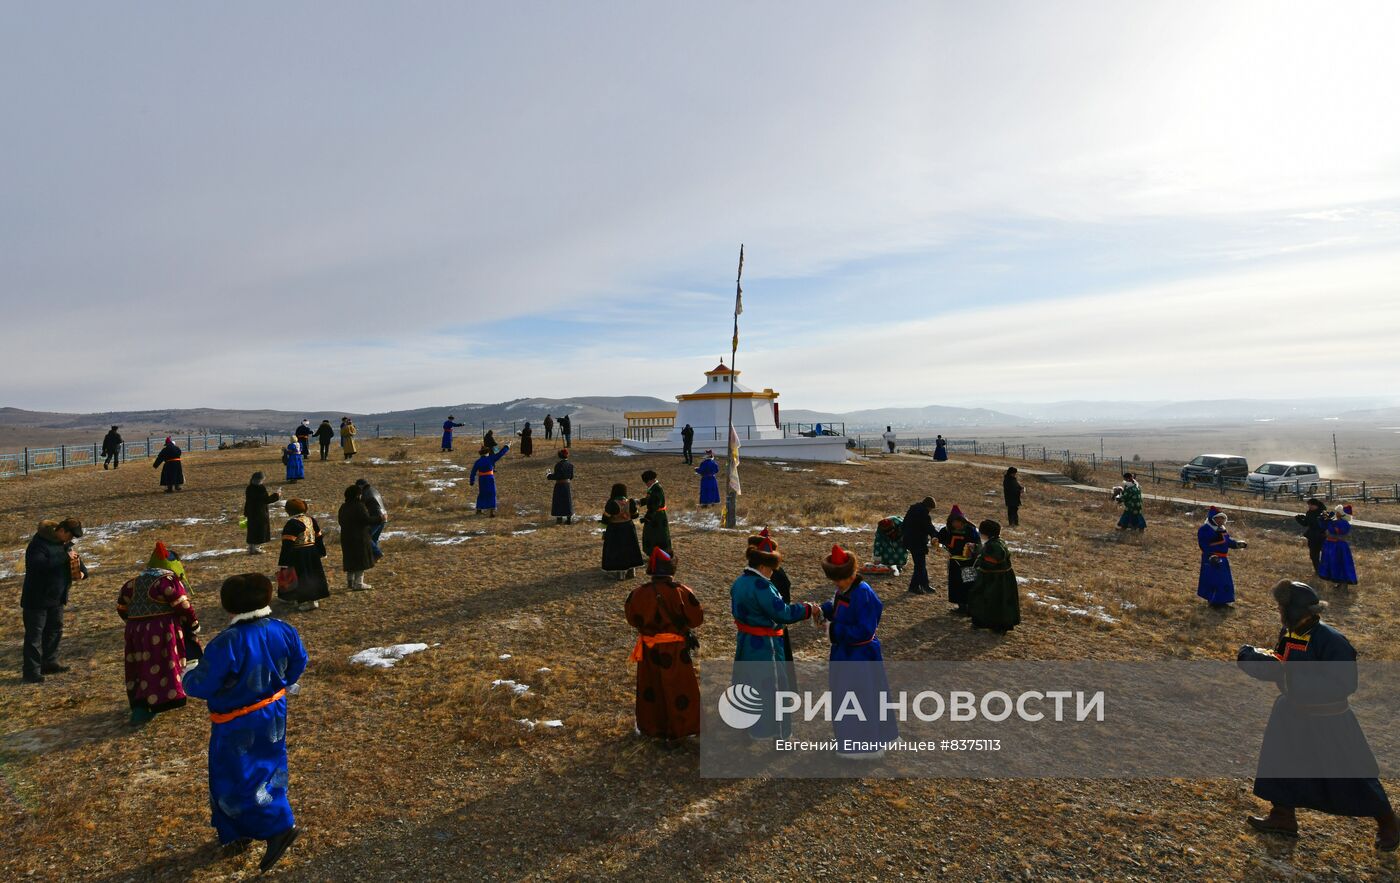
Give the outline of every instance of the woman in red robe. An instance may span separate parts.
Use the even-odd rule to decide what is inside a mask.
[[[692,651],[698,648],[698,640],[690,633],[703,623],[703,608],[691,589],[675,580],[676,563],[674,557],[658,547],[652,553],[647,569],[651,581],[634,589],[625,602],[626,619],[639,633],[631,658],[637,665],[636,696],[636,729],[643,735],[671,741],[700,733],[700,694],[697,673]]]
[[[199,622],[183,580],[185,574],[183,562],[161,542],[157,543],[145,570],[122,587],[117,603],[117,612],[125,622],[125,678],[133,725],[146,723],[158,713],[186,705],[186,696],[182,681],[187,655],[186,636],[199,632]],[[191,641],[191,651],[198,645]]]

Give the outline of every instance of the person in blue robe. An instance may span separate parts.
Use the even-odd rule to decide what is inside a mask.
[[[933,459],[937,461],[944,461],[948,460],[947,443],[940,433],[935,440],[935,447]]]
[[[1197,537],[1201,558],[1197,595],[1206,600],[1212,609],[1221,609],[1235,602],[1235,589],[1228,556],[1231,549],[1247,547],[1247,543],[1236,540],[1230,536],[1226,526],[1228,518],[1218,507],[1210,506],[1206,520],[1198,530]]]
[[[1375,848],[1390,852],[1400,846],[1400,825],[1378,776],[1378,765],[1347,698],[1359,687],[1355,650],[1343,634],[1319,619],[1326,605],[1310,585],[1284,580],[1271,589],[1283,625],[1273,650],[1245,645],[1237,656],[1241,668],[1252,677],[1275,684],[1279,690],[1265,730],[1253,792],[1273,805],[1267,816],[1249,816],[1248,823],[1258,831],[1292,837],[1298,836],[1297,808],[1304,808],[1341,816],[1375,818],[1377,825]],[[1304,665],[1322,661],[1328,665]]]
[[[834,598],[822,603],[821,608],[831,642],[829,676],[833,707],[837,713],[833,721],[838,753],[852,759],[878,759],[885,754],[884,744],[898,739],[898,722],[892,717],[883,720],[882,701],[890,689],[883,661],[881,645],[876,635],[883,608],[882,602],[868,583],[857,578],[858,563],[855,555],[834,544],[830,554],[822,560],[822,570],[835,586]],[[851,705],[850,696],[859,706],[859,715]]]
[[[442,427],[443,431],[441,443],[441,450],[445,452],[451,452],[453,449],[453,432],[454,428],[460,428],[465,425],[459,422],[455,422],[455,416],[449,415]]]
[[[266,872],[299,834],[288,795],[289,779],[286,742],[288,692],[294,692],[309,659],[296,629],[271,616],[272,582],[262,574],[250,573],[229,577],[221,586],[221,604],[233,617],[230,625],[209,643],[199,664],[183,674],[186,694],[207,701],[211,720],[208,761],[212,824],[222,845],[230,854],[245,851],[254,839],[268,844],[259,868]]]
[[[300,444],[296,438],[292,437],[291,441],[284,450],[283,459],[286,469],[286,481],[295,482],[305,478],[304,457]]]
[[[1319,563],[1319,577],[1333,583],[1339,588],[1358,584],[1358,579],[1350,547],[1347,537],[1351,531],[1352,507],[1348,504],[1337,506],[1325,524],[1326,530]]]
[[[694,470],[700,477],[700,490],[699,505],[703,507],[720,504],[721,499],[717,477],[719,470],[719,465],[715,459],[713,450],[706,450],[703,462]]]
[[[491,517],[495,517],[498,503],[494,470],[496,462],[508,453],[510,446],[506,445],[493,453],[490,447],[483,445],[479,452],[480,456],[473,465],[469,477],[469,484],[478,487],[478,497],[476,503],[476,512],[488,511]]]
[[[766,739],[791,733],[791,722],[776,720],[776,692],[792,689],[786,657],[783,626],[809,619],[821,612],[819,606],[810,602],[785,603],[771,579],[782,563],[782,557],[771,540],[763,539],[746,550],[747,567],[731,586],[731,611],[737,631],[732,684],[750,688],[748,692],[756,696],[761,709],[761,718],[748,732],[753,739]]]

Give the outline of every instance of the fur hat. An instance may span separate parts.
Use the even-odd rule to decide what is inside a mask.
[[[1353,507],[1349,504],[1342,504],[1335,507],[1334,512],[1335,517],[1345,520],[1350,520],[1353,514]]]
[[[778,544],[771,537],[769,529],[766,526],[759,534],[751,536],[747,538],[747,544],[748,548],[754,548],[766,540],[775,550]]]
[[[645,571],[650,575],[674,575],[676,571],[676,562],[674,556],[658,546],[653,548]]]
[[[750,567],[768,566],[775,569],[781,565],[782,556],[774,542],[770,538],[759,537],[757,542],[749,546],[746,551],[746,560]]]
[[[854,555],[845,550],[839,545],[833,545],[830,554],[822,560],[822,569],[826,576],[833,581],[838,581],[848,579],[854,575],[858,566],[858,562]]]
[[[273,595],[273,586],[269,578],[259,573],[245,573],[229,577],[222,584],[220,592],[220,602],[226,612],[236,615],[256,611],[269,606]]]
[[[286,502],[284,508],[288,514],[293,515],[305,514],[308,510],[308,506],[306,502],[298,498],[289,498]]]
[[[58,528],[65,530],[75,538],[83,536],[83,528],[80,520],[75,517],[67,517],[58,523]]]
[[[1276,584],[1272,590],[1273,599],[1284,611],[1289,623],[1296,623],[1310,614],[1319,614],[1329,605],[1320,599],[1316,591],[1306,583],[1284,580]]]
[[[978,526],[978,531],[984,538],[995,539],[999,537],[1002,529],[1001,524],[993,519],[984,519]]]
[[[1218,507],[1213,505],[1209,507],[1206,518],[1206,523],[1214,525],[1215,519],[1219,517],[1224,517],[1228,522],[1228,516]]]

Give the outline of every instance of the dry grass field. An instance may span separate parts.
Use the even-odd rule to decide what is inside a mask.
[[[597,512],[613,480],[640,491],[639,472],[655,467],[668,491],[681,576],[707,604],[701,666],[727,666],[734,644],[726,589],[742,566],[744,531],[719,531],[713,511],[697,511],[695,478],[675,457],[617,457],[608,444],[577,450],[579,523],[557,527],[548,515],[550,454],[500,462],[501,517],[476,516],[466,479],[471,443],[446,456],[432,439],[368,442],[354,464],[312,462],[297,492],[327,527],[333,594],[317,612],[279,613],[300,630],[312,659],[288,718],[293,805],[306,832],[272,874],[290,880],[934,878],[956,880],[1066,879],[1395,879],[1398,859],[1373,852],[1371,823],[1304,814],[1305,836],[1297,843],[1260,839],[1242,821],[1258,807],[1247,780],[1177,781],[995,780],[715,780],[699,778],[696,749],[668,751],[632,737],[632,638],[620,610],[629,587],[600,574]],[[208,823],[205,750],[209,724],[197,701],[137,731],[127,727],[116,594],[159,538],[185,556],[207,641],[223,623],[216,587],[227,574],[274,567],[275,556],[247,557],[236,524],[248,475],[260,467],[281,486],[275,449],[190,454],[184,493],[161,495],[150,466],[65,472],[0,483],[0,590],[8,600],[0,691],[0,878],[15,880],[238,880],[255,876],[259,848],[240,858],[221,859]],[[1279,577],[1308,577],[1306,551],[1287,522],[1237,517],[1235,531],[1253,542],[1234,562],[1241,598],[1235,610],[1213,614],[1194,596],[1200,511],[1149,503],[1150,530],[1141,542],[1120,541],[1108,498],[1029,482],[1021,528],[1007,532],[1024,585],[1023,626],[1001,639],[948,615],[940,597],[910,597],[898,578],[873,583],[887,604],[881,635],[887,659],[1231,658],[1241,642],[1268,643],[1277,630],[1266,588]],[[996,470],[896,456],[849,465],[745,463],[741,515],[778,532],[800,600],[828,592],[817,561],[836,539],[868,555],[873,524],[928,493],[979,518],[1002,515]],[[21,684],[17,559],[40,517],[80,516],[89,530],[78,546],[95,568],[73,591],[63,648],[72,672],[37,686]],[[1361,536],[1356,547],[1363,586],[1334,602],[1331,618],[1369,659],[1396,658],[1395,547]],[[342,592],[333,515],[346,485],[364,475],[384,492],[392,514],[382,564],[368,574],[372,592]],[[386,671],[349,665],[350,655],[370,646],[413,641],[431,645]],[[796,630],[799,656],[822,658],[827,648],[817,629]],[[531,685],[523,696],[490,686],[499,677]],[[527,729],[520,720],[560,719],[563,727]]]

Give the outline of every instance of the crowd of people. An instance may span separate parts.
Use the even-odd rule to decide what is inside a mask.
[[[252,572],[225,579],[219,601],[232,622],[204,648],[184,561],[164,543],[158,541],[140,572],[121,586],[115,607],[124,624],[125,688],[134,726],[196,698],[207,702],[210,714],[209,775],[213,824],[221,844],[234,853],[262,840],[264,871],[278,860],[299,833],[287,795],[286,704],[308,662],[297,629],[271,616],[274,600],[308,612],[330,595],[324,530],[304,500],[269,490],[259,470],[245,487],[243,522],[248,554],[258,556],[272,539],[270,507],[281,502],[284,513],[275,580]],[[935,546],[946,554],[946,599],[952,615],[969,618],[971,627],[1004,635],[1021,624],[1018,582],[1001,523],[988,518],[975,523],[955,504],[940,524],[934,523],[935,500],[929,495],[876,523],[869,563],[838,543],[817,562],[828,584],[821,600],[797,601],[778,543],[767,528],[746,540],[742,567],[729,589],[729,606],[735,629],[733,680],[753,685],[766,698],[796,683],[790,629],[808,620],[824,628],[831,663],[861,662],[864,666],[831,668],[832,691],[870,697],[888,689],[878,631],[885,604],[866,576],[909,570],[908,594],[933,595],[927,559]],[[700,733],[701,704],[697,660],[704,605],[683,581],[668,517],[668,498],[656,470],[640,473],[644,494],[634,500],[623,482],[614,484],[602,510],[602,570],[623,581],[645,567],[646,581],[631,590],[624,603],[625,620],[637,633],[630,661],[636,665],[635,724],[638,733],[673,747]],[[34,684],[69,670],[57,658],[70,585],[88,576],[74,543],[84,532],[78,518],[42,522],[28,547],[21,605],[24,612],[23,680]],[[1376,818],[1378,849],[1400,846],[1400,829],[1378,779],[1355,780],[1342,789],[1314,781],[1258,778],[1254,792],[1274,805],[1269,815],[1248,820],[1258,831],[1296,836],[1296,808]],[[1307,584],[1284,581],[1273,589],[1283,628],[1274,648],[1242,647],[1238,659],[1254,676],[1284,685],[1286,665],[1305,659],[1354,662],[1356,653],[1342,635],[1319,619],[1326,605]],[[346,590],[369,590],[364,576],[384,556],[378,542],[390,515],[382,495],[363,477],[346,487],[336,516]],[[1341,588],[1358,583],[1349,543],[1352,508],[1312,500],[1298,517],[1316,576]],[[1201,563],[1197,594],[1216,610],[1236,600],[1229,554],[1248,545],[1231,534],[1227,513],[1211,506],[1197,532]],[[565,440],[545,478],[553,485],[550,513],[560,524],[574,523],[569,417],[545,417],[544,438]],[[468,478],[477,489],[475,511],[495,517],[499,504],[495,470],[511,450],[487,430]],[[843,753],[854,759],[876,759],[899,733],[893,720],[838,721],[837,739],[866,747]],[[334,433],[326,419],[313,432],[309,419],[296,428],[282,454],[288,483],[303,480],[312,436],[325,462]],[[1113,494],[1123,509],[1120,530],[1145,531],[1142,491],[1131,472]],[[184,485],[181,450],[169,437],[154,463],[168,494]],[[698,467],[700,508],[720,503],[715,453],[708,450]],[[1017,527],[1024,491],[1014,466],[1001,477],[1008,527]],[[1285,689],[1266,732],[1265,750],[1298,721]],[[1327,726],[1347,731],[1336,738],[1365,741],[1349,710]],[[353,421],[343,417],[339,433],[346,461],[355,454]],[[764,715],[753,736],[783,735],[785,724],[776,716]],[[450,453],[458,423],[450,416],[443,426],[442,450]],[[1355,682],[1335,685],[1327,701],[1344,703]],[[529,423],[519,433],[522,457],[533,452]]]

